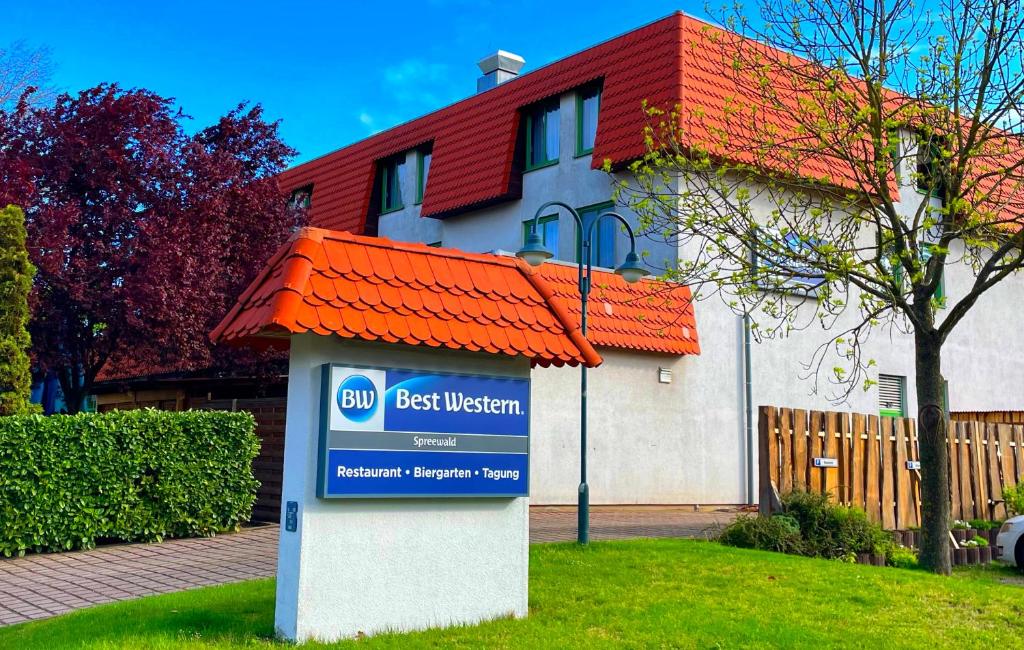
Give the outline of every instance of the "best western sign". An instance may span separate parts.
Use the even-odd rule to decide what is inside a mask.
[[[463,496],[492,496],[515,497],[528,495],[529,407],[529,379],[419,372],[407,370],[350,367],[327,364],[323,368],[320,439],[318,465],[318,496],[324,498]]]

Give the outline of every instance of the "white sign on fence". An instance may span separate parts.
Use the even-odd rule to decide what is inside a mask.
[[[820,457],[816,457],[813,459],[814,467],[823,468],[838,468],[838,460],[834,458]]]

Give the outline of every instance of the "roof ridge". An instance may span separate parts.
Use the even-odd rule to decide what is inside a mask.
[[[538,270],[532,267],[519,258],[515,258],[520,271],[541,296],[562,325],[567,335],[577,348],[586,361],[585,365],[589,367],[596,367],[602,363],[603,359],[583,333],[576,321],[569,312],[566,304],[560,297],[556,295],[552,286],[541,275]]]

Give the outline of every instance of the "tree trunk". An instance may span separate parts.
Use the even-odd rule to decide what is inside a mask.
[[[83,407],[86,394],[83,378],[80,373],[74,368],[63,368],[57,373],[66,406],[66,412],[69,414],[76,414],[80,412]]]
[[[920,561],[922,566],[936,573],[947,575],[952,571],[949,545],[950,507],[950,494],[948,460],[947,424],[945,416],[943,383],[941,373],[941,341],[934,332],[924,333],[918,332],[915,337],[916,369],[916,391],[918,403],[918,435],[921,463],[922,535]]]

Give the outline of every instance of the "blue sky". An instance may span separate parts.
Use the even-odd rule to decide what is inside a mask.
[[[61,90],[75,91],[103,82],[117,82],[126,87],[143,87],[177,100],[199,129],[243,100],[263,103],[269,118],[281,119],[284,140],[300,151],[297,161],[307,160],[472,94],[479,74],[475,61],[501,47],[526,58],[525,72],[680,9],[703,17],[703,3],[655,0],[633,3],[599,0],[585,2],[424,0],[417,2],[219,2],[113,0],[90,2],[6,1],[3,8],[2,45],[23,38],[29,45],[49,47],[55,68],[52,82]]]

